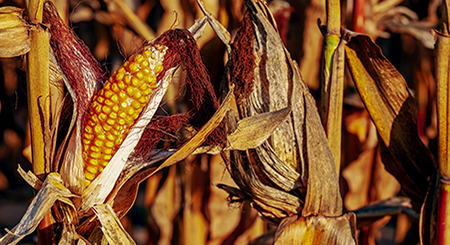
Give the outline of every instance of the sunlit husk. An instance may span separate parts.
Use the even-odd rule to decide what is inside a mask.
[[[30,50],[31,44],[31,40],[28,34],[28,30],[32,27],[22,18],[23,9],[18,8],[16,7],[6,6],[0,8],[0,57],[6,58],[18,56],[26,54]]]

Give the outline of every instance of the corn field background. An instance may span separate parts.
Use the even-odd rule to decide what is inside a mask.
[[[258,213],[253,204],[229,193],[239,193],[223,187],[238,188],[220,154],[196,154],[160,171],[140,184],[136,201],[130,211],[121,219],[121,223],[137,244],[272,244],[280,218],[272,219]],[[384,146],[378,143],[383,134],[378,132],[354,82],[356,75],[352,73],[355,63],[350,62],[343,67],[343,96],[342,121],[338,183],[344,212],[359,210],[369,204],[380,205],[380,213],[356,212],[356,231],[353,235],[360,244],[418,244],[423,230],[419,225],[419,217],[424,199],[421,194],[411,195],[385,167],[381,153]],[[436,64],[435,41],[437,34],[432,30],[441,28],[442,4],[439,0],[341,0],[340,4],[341,28],[366,35],[381,48],[383,54],[404,78],[413,97],[416,108],[417,135],[434,156],[438,159],[438,117],[436,107]],[[87,45],[108,77],[122,65],[126,59],[137,52],[145,40],[153,40],[169,29],[190,27],[205,14],[195,0],[92,0],[88,1],[54,0],[61,17]],[[18,164],[26,171],[32,170],[28,113],[26,59],[22,56],[0,59],[0,227],[11,230],[20,220],[36,193],[17,172]],[[321,93],[321,77],[326,61],[324,51],[324,26],[327,19],[326,1],[322,0],[274,0],[266,3],[273,16],[281,40],[300,71],[302,77],[319,108],[324,97]],[[202,60],[207,69],[217,98],[224,98],[222,83],[228,59],[227,47],[213,29],[207,24],[202,37],[197,40]],[[161,117],[189,112],[192,108],[191,92],[183,82],[186,76],[180,68],[175,74],[157,113]],[[204,7],[222,24],[235,40],[247,8],[242,0],[203,0]],[[13,6],[26,9],[25,1],[0,0],[0,6]],[[39,236],[35,233],[22,239],[19,244],[36,244]],[[176,137],[168,131],[159,145],[170,144],[170,138]],[[433,179],[424,169],[425,182],[433,183]],[[239,108],[239,97],[231,107]],[[2,229],[0,233],[3,237],[7,232]],[[427,172],[435,171],[433,165]],[[300,187],[298,193],[304,194]],[[192,133],[186,130],[185,135]]]

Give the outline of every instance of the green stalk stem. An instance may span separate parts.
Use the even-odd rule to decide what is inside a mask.
[[[321,94],[321,115],[323,125],[327,133],[329,144],[335,163],[337,174],[340,172],[341,145],[342,110],[343,96],[343,91],[344,85],[343,81],[344,69],[344,50],[341,44],[342,48],[338,48],[341,41],[340,28],[340,4],[339,0],[327,0],[327,33],[324,41],[325,49],[325,62],[322,79]]]

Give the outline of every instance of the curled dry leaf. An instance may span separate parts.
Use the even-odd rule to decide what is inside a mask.
[[[377,129],[379,136],[383,162],[387,170],[396,177],[412,201],[417,211],[424,199],[429,185],[427,178],[434,173],[435,168],[434,159],[430,151],[422,142],[418,135],[414,100],[409,91],[404,79],[389,61],[381,53],[380,48],[375,45],[368,36],[358,35],[351,38],[345,49],[350,71],[359,93]]]
[[[388,199],[371,203],[359,209],[352,211],[350,211],[356,215],[358,229],[359,228],[369,225],[377,220],[382,218],[386,216],[390,216],[397,215],[401,213],[405,214],[413,220],[417,222],[419,219],[419,213],[412,210],[409,198],[403,197],[393,197]]]
[[[28,30],[32,27],[22,18],[23,9],[18,8],[9,6],[5,6],[0,8],[0,57],[6,58],[18,56],[26,54],[30,50],[31,44],[30,38],[28,34]]]

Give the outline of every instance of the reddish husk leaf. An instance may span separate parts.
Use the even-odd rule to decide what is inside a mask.
[[[46,2],[45,5],[46,10],[43,13],[43,23],[48,24],[49,26],[48,30],[51,35],[50,42],[51,46],[55,53],[56,58],[61,68],[68,79],[76,95],[78,112],[84,117],[85,114],[89,109],[91,97],[99,90],[102,85],[102,82],[107,78],[99,63],[92,54],[89,49],[82,40],[77,37],[73,31],[61,19],[54,4],[50,2]]]

